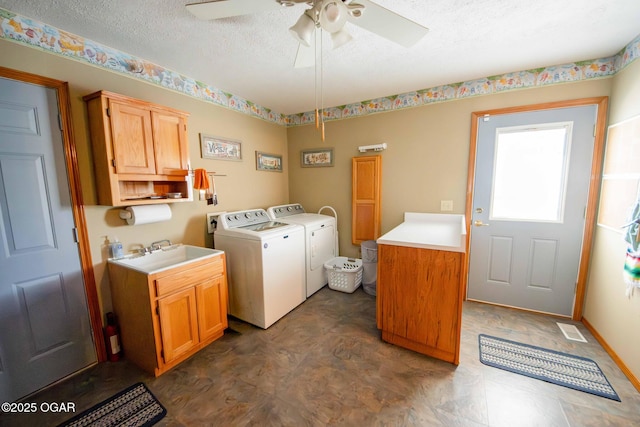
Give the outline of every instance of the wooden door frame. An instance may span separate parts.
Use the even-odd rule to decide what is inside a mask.
[[[0,66],[0,77],[53,89],[56,90],[62,131],[63,144],[73,215],[78,237],[79,253],[83,279],[91,325],[95,350],[99,362],[106,362],[106,348],[102,331],[103,326],[90,250],[82,193],[76,148],[73,131],[68,83],[61,81]]]
[[[492,116],[516,113],[594,105],[598,106],[594,138],[594,144],[589,188],[580,260],[572,319],[578,321],[582,319],[587,280],[593,242],[603,163],[608,103],[608,97],[605,96],[520,106],[474,112],[472,114],[466,205],[465,215],[466,221],[467,240],[465,269],[463,273],[465,278],[464,291],[465,299],[467,293],[470,252],[471,221],[473,213],[473,197],[475,181],[478,124],[478,120],[485,116]]]

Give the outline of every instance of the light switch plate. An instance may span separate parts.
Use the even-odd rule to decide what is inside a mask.
[[[453,201],[451,200],[441,200],[441,211],[445,212],[449,212],[453,211]]]

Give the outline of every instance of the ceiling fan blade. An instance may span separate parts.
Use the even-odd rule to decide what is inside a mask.
[[[306,46],[299,42],[299,44],[294,64],[294,68],[302,68],[311,67],[315,65],[315,59],[316,53],[315,48],[315,44],[312,44],[312,46]]]
[[[406,47],[411,47],[427,34],[429,29],[411,20],[378,5],[368,0],[353,0],[353,3],[363,4],[364,8],[361,16],[357,17],[353,17],[349,15],[348,20],[352,23],[396,43]]]
[[[256,13],[266,11],[282,8],[283,6],[275,0],[217,0],[206,2],[187,4],[186,9],[198,18],[204,20],[211,20]]]

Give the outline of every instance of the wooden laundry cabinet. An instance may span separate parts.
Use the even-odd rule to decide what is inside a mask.
[[[228,295],[225,254],[207,258],[180,266],[148,274],[131,269],[115,263],[108,263],[114,312],[119,320],[121,338],[124,356],[145,370],[157,376],[174,367],[223,335],[228,325],[227,313]]]
[[[377,301],[377,325],[382,331],[382,339],[387,342],[455,364],[459,362],[462,305],[464,253],[382,244],[378,244]]]
[[[381,188],[382,156],[378,155],[374,156],[364,156],[352,158],[352,244],[359,245],[363,242],[369,240],[374,240],[380,236],[381,232]]]
[[[189,163],[187,129],[188,113],[107,91],[99,91],[84,97],[87,107],[90,133],[93,150],[96,183],[99,204],[117,206],[162,203],[192,200],[192,192],[189,183]],[[182,193],[182,197],[177,199],[161,199],[168,193]]]
[[[404,222],[378,238],[377,305],[377,327],[382,330],[382,340],[458,365],[459,361],[463,297],[464,293],[467,239],[465,215],[404,212]]]

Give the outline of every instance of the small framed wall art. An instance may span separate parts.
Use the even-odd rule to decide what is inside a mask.
[[[327,167],[334,166],[333,148],[320,148],[316,149],[302,150],[301,153],[301,167]]]
[[[272,154],[256,151],[256,169],[264,171],[273,171],[282,172],[283,168],[281,155]]]
[[[241,161],[242,159],[241,142],[239,141],[207,135],[200,133],[201,147],[201,154],[202,158],[211,159],[226,160]]]

